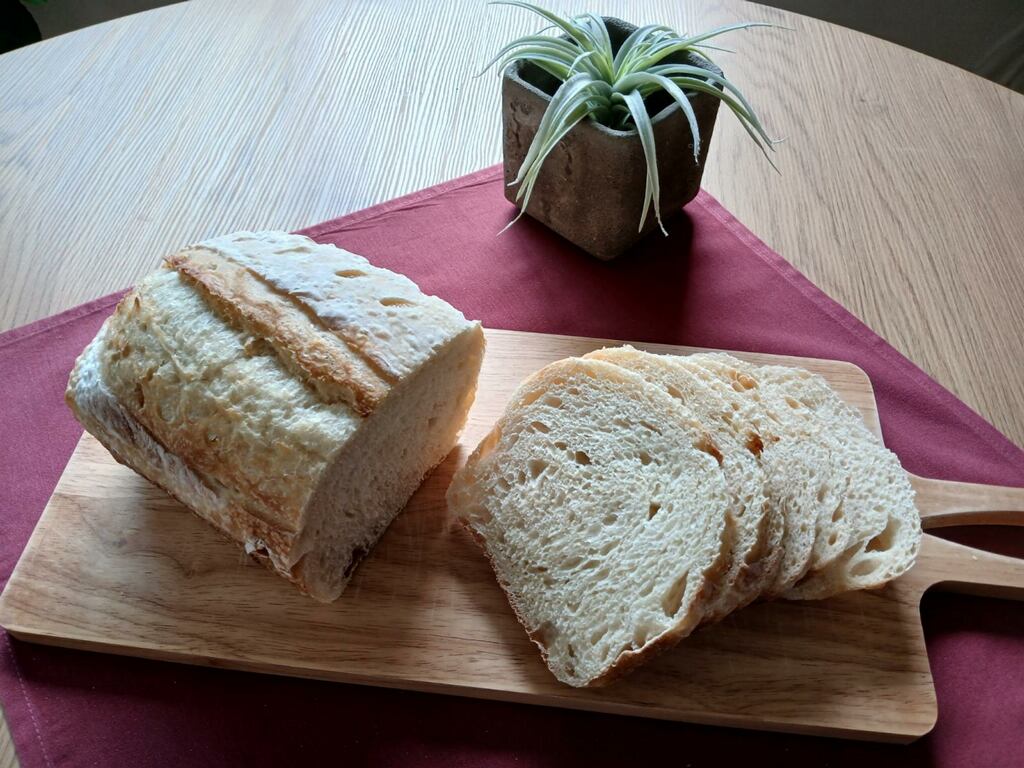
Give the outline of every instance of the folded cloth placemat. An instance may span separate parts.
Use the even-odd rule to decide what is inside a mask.
[[[723,765],[747,763],[846,766],[1024,766],[1024,604],[972,597],[936,595],[926,598],[924,621],[939,703],[939,722],[933,734],[908,747],[770,734],[215,670],[29,645],[4,635],[0,650],[0,695],[22,765],[235,765],[325,764],[418,766]],[[886,441],[910,472],[949,479],[1024,486],[1024,453],[808,281],[703,192],[673,225],[670,238],[652,237],[629,257],[610,263],[596,262],[528,218],[496,237],[513,212],[502,195],[500,170],[492,168],[307,230],[305,234],[364,255],[377,265],[407,274],[428,293],[435,293],[490,327],[843,359],[864,367],[874,383]],[[62,400],[65,383],[74,359],[109,314],[118,297],[108,297],[0,336],[0,579],[5,584],[81,432]],[[1014,529],[974,529],[969,542],[1017,555],[1024,553],[1024,538]]]

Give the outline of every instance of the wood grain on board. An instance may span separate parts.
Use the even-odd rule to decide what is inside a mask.
[[[248,561],[237,547],[155,487],[118,463],[88,434],[81,440],[0,602],[0,622],[19,638],[71,647],[255,671],[721,725],[898,741],[911,740],[932,728],[937,710],[919,614],[920,595],[932,582],[961,580],[968,588],[999,589],[1002,594],[1024,594],[1024,563],[929,538],[913,571],[881,591],[855,593],[820,602],[759,604],[735,613],[718,625],[702,630],[633,675],[603,690],[578,690],[556,682],[515,619],[482,554],[448,513],[443,497],[453,471],[496,420],[517,383],[546,363],[612,343],[602,340],[490,330],[478,396],[460,445],[425,483],[361,566],[344,596],[332,605],[316,604],[275,575]],[[742,354],[751,361],[796,363],[820,374],[879,431],[870,381],[850,363]],[[638,344],[656,352],[686,352],[689,348]]]

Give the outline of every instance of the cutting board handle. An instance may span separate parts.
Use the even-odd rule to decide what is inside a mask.
[[[926,534],[922,540],[922,555],[927,554],[911,572],[924,590],[933,587],[947,591],[1024,601],[1024,560],[995,554]]]
[[[911,474],[910,478],[916,493],[916,503],[922,519],[922,528],[928,529],[961,525],[1024,525],[1024,488],[1007,487],[932,479]]]
[[[1024,560],[992,553],[925,534],[921,551],[928,550],[927,573],[919,571],[917,576],[925,588],[933,586],[944,590],[1024,601]],[[922,526],[925,530],[960,525],[1024,525],[1024,488],[1006,487],[940,480],[910,475],[916,494],[916,503],[922,519]]]

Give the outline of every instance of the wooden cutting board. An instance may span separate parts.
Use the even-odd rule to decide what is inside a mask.
[[[342,599],[326,607],[298,594],[291,585],[243,557],[239,549],[148,482],[115,462],[88,434],[81,439],[0,601],[0,623],[20,639],[76,648],[270,673],[720,725],[907,742],[931,730],[936,718],[936,703],[919,614],[921,594],[933,585],[1014,598],[1024,597],[1024,562],[982,552],[926,535],[918,562],[909,573],[880,592],[849,594],[821,602],[759,604],[736,613],[718,625],[701,631],[626,679],[601,690],[576,690],[556,682],[514,618],[479,549],[448,516],[443,497],[452,473],[498,416],[512,390],[526,376],[548,362],[616,342],[612,341],[490,330],[480,390],[461,445],[425,483],[363,564]],[[925,525],[1022,521],[1024,491],[914,478]],[[872,430],[880,429],[871,384],[862,370],[848,363],[736,353],[752,361],[797,364],[822,374],[848,402],[860,409]],[[656,352],[690,352],[690,348],[637,344]]]

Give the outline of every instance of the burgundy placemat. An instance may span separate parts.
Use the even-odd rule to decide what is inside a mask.
[[[0,694],[23,765],[202,765],[365,764],[404,766],[726,765],[740,763],[848,766],[1024,766],[1024,604],[948,595],[926,597],[924,619],[939,701],[939,723],[933,735],[906,747],[758,733],[214,670],[35,646],[4,637],[0,642]],[[874,382],[886,440],[910,471],[954,480],[1024,485],[1024,453],[764,246],[704,192],[675,223],[669,240],[655,236],[628,259],[607,264],[594,261],[529,219],[496,237],[512,213],[501,192],[500,171],[492,168],[310,229],[306,233],[365,255],[376,264],[406,273],[422,286],[492,327],[730,348],[850,360],[866,369]],[[62,402],[63,388],[74,358],[112,309],[117,297],[108,297],[0,336],[0,579],[4,585],[81,432]],[[1017,529],[971,531],[971,542],[1024,555],[1024,538]]]

